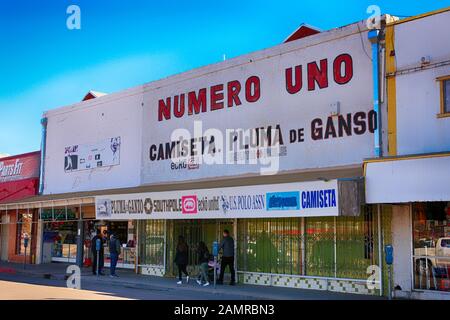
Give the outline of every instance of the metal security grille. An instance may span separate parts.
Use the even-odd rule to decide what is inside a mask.
[[[196,250],[200,241],[204,241],[210,252],[212,252],[212,245],[213,241],[220,241],[222,238],[222,233],[224,229],[228,229],[234,238],[233,229],[233,220],[212,220],[202,219],[200,220],[172,220],[168,227],[169,233],[167,249],[168,251],[167,257],[168,269],[169,274],[175,274],[176,270],[173,262],[177,243],[179,236],[183,236],[189,247],[189,261],[188,270],[196,270],[198,263],[197,251]]]
[[[139,264],[148,265],[164,265],[164,257],[165,235],[165,229],[164,220],[144,220],[139,225],[139,238],[140,250],[139,254],[140,260]]]
[[[260,219],[242,219],[238,220],[237,252],[238,270],[242,271],[296,275],[319,276],[328,277],[362,279],[367,279],[367,267],[376,263],[377,259],[376,248],[377,231],[375,217],[371,207],[365,207],[362,215],[358,217],[328,217],[306,218]]]
[[[302,270],[302,220],[297,218],[295,219],[246,219],[238,220],[238,242],[237,246],[238,252],[238,270],[243,271],[289,274],[301,274]]]

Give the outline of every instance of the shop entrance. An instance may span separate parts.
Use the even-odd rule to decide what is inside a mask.
[[[198,259],[196,251],[199,242],[203,240],[211,253],[212,253],[212,245],[215,240],[221,242],[223,230],[226,229],[230,231],[230,235],[234,237],[233,220],[215,220],[203,219],[201,220],[173,220],[173,230],[172,243],[167,247],[171,252],[167,255],[169,270],[170,274],[175,275],[177,269],[173,262],[173,258],[175,254],[178,237],[183,235],[189,247],[189,261],[188,270],[193,271],[197,270]]]
[[[118,238],[122,247],[117,266],[119,268],[135,269],[135,246],[136,242],[135,231],[135,225],[132,220],[124,221],[84,220],[83,248],[83,263],[85,267],[90,267],[92,263],[92,245],[91,240],[96,234],[98,228],[104,238],[104,250],[105,266],[109,266],[110,261],[109,248],[109,239],[108,232],[114,232]],[[71,221],[53,221],[44,223],[43,246],[43,256],[42,260],[44,263],[55,262],[75,263],[78,249],[77,244],[77,240],[78,220]]]
[[[90,220],[85,228],[88,232],[88,237],[89,241],[85,241],[85,256],[91,257],[91,247],[92,245],[91,240],[95,235],[98,228],[105,239],[104,246],[104,265],[109,268],[110,265],[109,240],[109,233],[113,232],[119,240],[122,248],[118,259],[117,268],[135,269],[135,250],[136,239],[135,224],[133,220],[115,221]]]

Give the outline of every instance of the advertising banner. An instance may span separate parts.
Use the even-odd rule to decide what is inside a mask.
[[[326,216],[337,216],[339,212],[338,186],[337,179],[328,181],[320,181],[248,186],[207,189],[199,189],[131,194],[96,196],[96,219],[113,220],[146,219],[211,219],[232,218],[297,217]]]
[[[93,169],[101,167],[106,167],[120,164],[120,148],[121,142],[120,137],[113,137],[115,138],[106,139],[94,144],[79,144],[66,147],[64,155],[64,168],[65,172]]]
[[[15,181],[33,178],[39,178],[40,152],[34,152],[32,153],[26,154],[13,157],[0,158],[0,183]]]
[[[268,174],[362,163],[363,158],[373,157],[373,134],[377,126],[375,113],[373,109],[371,50],[364,24],[354,24],[338,30],[320,34],[210,66],[170,78],[154,87],[150,82],[144,92],[141,184],[164,183],[209,178],[239,176],[251,174]]]

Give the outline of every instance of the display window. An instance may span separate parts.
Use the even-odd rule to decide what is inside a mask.
[[[32,235],[32,225],[33,215],[30,213],[23,213],[18,215],[17,227],[16,238],[16,255],[23,255],[25,252],[25,243],[29,251],[31,247]]]
[[[44,242],[51,244],[51,257],[52,261],[70,262],[74,262],[76,258],[77,252],[77,221],[54,221],[44,223]]]
[[[415,289],[446,291],[450,293],[450,202],[428,202],[426,203],[414,203],[412,207],[413,221],[413,254],[414,286]]]
[[[367,267],[377,264],[377,243],[376,216],[373,212],[373,206],[365,206],[361,215],[357,217],[324,217],[298,218],[238,219],[237,254],[238,268],[240,271],[295,275],[318,276],[341,278],[367,279]]]

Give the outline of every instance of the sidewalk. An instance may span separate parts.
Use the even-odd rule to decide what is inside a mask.
[[[114,286],[121,287],[155,290],[175,290],[180,293],[180,297],[185,297],[182,291],[190,292],[194,291],[209,292],[212,294],[235,294],[243,297],[252,299],[291,300],[374,300],[383,299],[382,297],[366,295],[338,293],[334,292],[315,290],[310,290],[276,287],[250,285],[246,284],[238,284],[235,286],[223,285],[219,285],[214,288],[212,284],[208,287],[201,287],[195,281],[193,277],[189,284],[177,285],[175,278],[140,275],[131,270],[118,269],[117,272],[120,278],[112,278],[108,276],[94,276],[90,268],[82,268],[82,283],[98,284],[100,289],[102,283]],[[62,263],[56,263],[37,265],[26,265],[24,269],[22,264],[12,263],[0,262],[0,274],[9,274],[24,275],[35,278],[44,278],[61,280],[65,280],[67,276],[66,271],[68,264]],[[105,268],[105,275],[109,272],[108,268]]]

